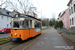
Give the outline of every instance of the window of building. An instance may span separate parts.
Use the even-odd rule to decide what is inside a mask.
[[[9,15],[9,12],[6,13]]]
[[[73,7],[71,7],[72,15],[73,13]]]
[[[8,23],[7,26],[8,28]]]
[[[75,3],[74,5],[74,13],[75,11]]]
[[[70,26],[71,24],[71,18],[70,20]]]
[[[72,17],[72,25],[74,25],[74,19]]]
[[[3,15],[2,18],[3,20]]]
[[[7,17],[7,22],[9,19],[9,17]]]
[[[71,7],[71,12],[73,15],[73,7]]]
[[[70,11],[71,12],[69,8],[69,14],[70,16],[71,14]]]

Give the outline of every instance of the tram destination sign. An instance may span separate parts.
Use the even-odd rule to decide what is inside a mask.
[[[12,20],[20,20],[20,18],[15,18]]]

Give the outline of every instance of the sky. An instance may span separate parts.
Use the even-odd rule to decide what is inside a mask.
[[[55,19],[57,19],[60,12],[61,12],[68,8],[67,3],[68,5],[69,0],[31,0],[29,1],[33,1],[32,2],[35,8],[36,6],[37,8],[38,19],[39,17],[40,19],[42,15],[42,18],[50,18],[48,19],[53,18],[54,15]],[[13,0],[13,1],[14,1],[15,0]]]
[[[57,19],[60,12],[61,12],[68,8],[67,3],[68,5],[69,0],[33,0],[34,5],[39,9],[41,9],[39,11],[41,12],[42,10],[42,18],[50,18],[48,19],[52,18],[53,14],[56,19]],[[40,13],[38,14],[40,15]],[[39,17],[40,17],[41,16],[39,16]]]

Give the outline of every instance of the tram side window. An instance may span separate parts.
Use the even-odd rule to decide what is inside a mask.
[[[24,21],[20,21],[20,28],[24,28],[23,25],[24,25]]]
[[[41,27],[41,23],[39,22],[35,22],[35,28],[40,28]]]
[[[24,21],[24,28],[29,28],[29,21],[30,20],[26,19]]]
[[[30,28],[32,28],[32,20],[30,20]]]
[[[18,21],[14,21],[13,24],[14,29],[15,28],[19,28],[19,22]]]

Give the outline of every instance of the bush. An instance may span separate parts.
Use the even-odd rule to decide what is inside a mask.
[[[60,28],[64,27],[63,26],[63,22],[61,21],[56,21],[55,25],[55,29]]]
[[[1,37],[0,36],[0,41],[2,41]]]

